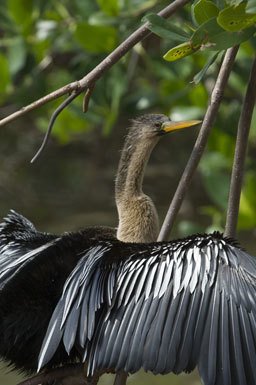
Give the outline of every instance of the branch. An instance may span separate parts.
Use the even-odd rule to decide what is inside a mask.
[[[87,75],[78,81],[73,82],[49,94],[27,106],[22,108],[4,119],[0,120],[0,126],[3,126],[33,110],[40,106],[41,106],[66,94],[70,94],[74,91],[84,90],[89,87],[126,54],[130,50],[139,42],[152,33],[152,32],[148,30],[149,23],[147,22],[135,31],[100,63]],[[191,1],[189,0],[175,0],[168,6],[158,13],[158,15],[168,19],[172,14]]]
[[[251,70],[250,77],[239,120],[235,151],[234,160],[232,170],[230,189],[227,213],[225,232],[225,236],[230,237],[235,237],[238,219],[240,199],[244,173],[245,165],[246,153],[251,122],[256,99],[256,56],[255,56]]]
[[[223,95],[238,49],[238,45],[227,50],[216,81],[206,113],[198,136],[195,144],[176,191],[171,203],[163,224],[157,241],[167,240],[170,233],[179,210],[192,178],[201,158],[207,143],[208,138],[216,117]]]
[[[73,94],[68,97],[54,112],[51,117],[47,131],[42,144],[38,151],[33,158],[32,157],[31,163],[34,163],[40,155],[47,144],[48,141],[50,136],[53,125],[57,117],[65,107],[66,107],[84,90],[78,90]]]

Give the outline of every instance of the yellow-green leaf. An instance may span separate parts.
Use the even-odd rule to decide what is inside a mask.
[[[251,14],[246,13],[246,3],[244,2],[236,6],[231,6],[226,8],[220,12],[218,17],[217,20],[218,24],[224,29],[230,32],[235,32],[240,31],[256,23],[256,14],[254,13],[249,13]]]
[[[170,61],[174,61],[178,60],[195,52],[200,48],[200,44],[198,44],[194,46],[192,46],[191,42],[186,42],[174,47],[166,53],[163,57],[165,60]]]

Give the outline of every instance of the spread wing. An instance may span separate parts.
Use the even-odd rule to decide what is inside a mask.
[[[192,371],[197,364],[203,381],[207,385],[237,384],[242,385],[256,383],[256,263],[255,259],[218,234],[191,237],[168,243],[144,244],[105,243],[92,249],[84,255],[66,282],[62,297],[54,312],[40,355],[39,368],[43,366],[51,357],[62,339],[68,352],[75,344],[84,350],[84,357],[87,361],[88,375],[99,369],[123,369],[132,374],[141,368],[157,373]]]
[[[37,231],[33,224],[24,217],[13,210],[9,214],[0,225],[0,291],[9,282],[11,278],[18,274],[21,268],[25,266],[26,263],[30,261],[36,256],[53,244],[57,236],[47,233]]]
[[[185,371],[189,372],[197,365],[204,384],[211,385],[247,385],[256,383],[256,260],[231,243],[218,236],[197,237],[178,243],[160,244],[155,246],[149,245],[147,251],[141,252],[141,246],[137,245],[137,251],[120,264],[116,277],[115,295],[112,299],[111,306],[105,305],[97,322],[93,338],[86,346],[85,356],[89,375],[98,369],[123,369],[131,374],[142,368],[146,371],[163,374],[171,372],[178,373]],[[107,282],[112,281],[114,267],[109,270]]]

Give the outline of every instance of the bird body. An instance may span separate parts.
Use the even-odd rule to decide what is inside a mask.
[[[189,372],[198,366],[200,375],[205,385],[248,385],[256,383],[256,259],[245,252],[232,240],[224,238],[220,233],[193,236],[175,241],[144,244],[126,243],[109,240],[89,249],[79,262],[66,282],[62,295],[50,323],[40,355],[39,366],[44,366],[54,353],[58,341],[63,341],[67,352],[71,351],[75,343],[83,350],[89,375],[100,369],[124,370],[133,373],[141,369],[158,374]]]
[[[136,242],[146,242],[155,240],[157,235],[158,221],[156,210],[151,199],[144,194],[141,187],[145,168],[151,152],[161,135],[174,129],[199,124],[198,120],[179,124],[169,121],[165,115],[147,115],[134,120],[127,136],[118,169],[116,184],[116,200],[119,216],[119,224],[118,229],[105,228],[88,228],[80,232],[60,235],[38,232],[30,221],[12,211],[0,226],[0,357],[11,364],[14,368],[27,372],[32,372],[36,371],[39,352],[51,318],[61,302],[66,280],[73,276],[73,271],[79,263],[90,255],[89,251],[101,241],[118,237],[123,241]],[[76,348],[68,349],[73,342],[73,335],[69,327],[69,332],[64,335],[64,342],[60,333],[59,340],[51,341],[55,352],[48,363],[47,367],[55,366],[74,361],[80,357],[80,352]]]

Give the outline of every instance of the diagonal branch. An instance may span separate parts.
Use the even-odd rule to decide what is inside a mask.
[[[218,75],[204,119],[198,136],[195,144],[176,191],[171,203],[163,224],[157,241],[162,241],[168,239],[168,238],[181,205],[200,160],[205,149],[210,132],[215,120],[223,95],[238,49],[238,45],[227,50]]]
[[[0,121],[0,126],[3,126],[33,110],[40,106],[41,106],[66,94],[70,94],[74,91],[84,90],[92,85],[96,81],[109,69],[139,42],[152,33],[152,32],[148,30],[149,23],[147,22],[130,35],[130,36],[113,51],[87,75],[78,81],[73,82],[45,96],[25,107],[24,107]],[[167,18],[191,1],[189,0],[175,0],[168,6],[158,13],[158,15]]]
[[[250,77],[246,93],[239,120],[235,152],[233,165],[231,179],[230,189],[226,221],[225,234],[228,237],[235,237],[238,219],[240,199],[244,173],[246,154],[247,147],[250,127],[254,108],[256,99],[256,56],[255,56],[251,70]]]

